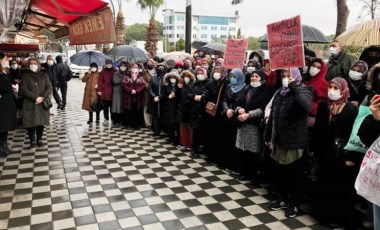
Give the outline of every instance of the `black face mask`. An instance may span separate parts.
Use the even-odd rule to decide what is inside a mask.
[[[157,75],[160,76],[164,75],[165,74],[165,70],[161,68],[158,68],[157,71]]]
[[[153,65],[149,65],[146,67],[150,70],[151,70],[155,67]]]
[[[188,68],[191,67],[187,64],[184,64],[184,70],[190,69]]]
[[[368,56],[363,59],[368,65],[369,67],[369,69],[373,66],[380,62],[380,56]]]

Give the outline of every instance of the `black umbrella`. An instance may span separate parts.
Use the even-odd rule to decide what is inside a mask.
[[[138,61],[142,61],[144,62],[148,60],[149,59],[147,51],[144,50],[137,47],[132,46],[128,45],[121,45],[114,47],[110,50],[106,54],[123,57],[127,58],[122,60],[128,60],[129,62],[133,62],[133,61],[137,62]]]
[[[204,49],[202,48],[207,48],[215,51],[219,51],[223,53],[225,53],[226,49],[226,44],[220,43],[209,43],[207,44],[202,47],[201,48],[200,50]]]
[[[193,47],[198,50],[199,49],[205,45],[207,44],[207,42],[199,41],[195,41],[192,43],[192,47]]]
[[[306,25],[302,25],[303,37],[303,42],[306,43],[329,43],[329,39],[318,29],[314,27]],[[267,34],[264,34],[259,40],[259,42],[267,42]]]
[[[106,59],[111,59],[106,55],[104,54],[99,51],[95,50],[90,50],[92,51],[81,51],[71,56],[70,59],[71,63],[75,64],[79,66],[90,66],[90,64],[94,62],[99,66],[104,65]]]

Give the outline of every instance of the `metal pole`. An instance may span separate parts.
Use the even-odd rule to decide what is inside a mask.
[[[191,53],[191,45],[192,31],[191,33],[192,25],[192,0],[186,0],[186,18],[185,41],[185,52],[190,53]]]
[[[167,7],[166,2],[165,0],[165,4],[164,17],[164,29],[165,33],[164,38],[164,52],[167,53],[167,23],[166,25],[167,19],[166,20],[167,11]]]

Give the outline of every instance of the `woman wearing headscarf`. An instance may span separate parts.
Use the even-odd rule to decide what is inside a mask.
[[[98,66],[95,62],[90,64],[90,70],[84,74],[84,76],[81,81],[86,83],[84,91],[84,93],[82,105],[82,109],[85,110],[89,111],[89,119],[86,124],[91,124],[93,121],[93,112],[96,112],[96,121],[97,125],[99,123],[100,115],[100,111],[94,111],[91,105],[92,105],[97,102],[98,96],[97,92],[98,86],[98,78],[99,80]]]
[[[354,105],[359,106],[363,101],[365,97],[369,92],[366,86],[368,69],[368,66],[366,62],[359,60],[354,63],[351,68],[349,72],[348,80],[348,84],[350,95],[349,101],[351,101]]]
[[[113,122],[114,125],[121,125],[121,124],[123,120],[124,111],[123,106],[123,96],[122,83],[123,79],[127,76],[127,62],[123,61],[124,62],[121,62],[119,67],[119,71],[115,72],[114,76],[113,77],[113,86],[112,99],[111,114],[114,119]]]
[[[363,155],[355,152],[345,151],[344,148],[348,141],[351,133],[354,122],[358,113],[358,108],[347,100],[350,96],[347,81],[339,77],[329,81],[328,100],[319,103],[312,142],[313,148],[319,160],[319,171],[317,179],[318,186],[316,193],[321,200],[317,199],[315,207],[318,211],[317,212],[334,221],[340,218],[346,218],[346,227],[353,230],[354,210],[354,181],[358,173],[360,162],[362,159]]]
[[[236,142],[237,126],[237,121],[238,113],[237,108],[243,105],[244,98],[244,94],[246,87],[245,80],[245,76],[242,70],[235,68],[229,74],[229,78],[230,84],[227,86],[223,103],[223,112],[225,115],[226,120],[227,118],[226,130],[224,133],[226,137],[226,150],[222,151],[229,155],[222,155],[222,163],[226,168],[227,171],[232,172],[236,176],[240,176],[241,174],[239,170],[239,162],[237,153],[237,149],[235,147]]]
[[[14,83],[11,75],[9,71],[9,65],[7,56],[4,53],[0,52],[0,118],[1,116],[0,123],[0,157],[5,157],[12,152],[8,146],[7,140],[8,136],[8,132],[16,129],[17,125],[16,106],[15,95],[13,95],[18,93],[19,87],[17,83]]]
[[[100,73],[98,83],[98,93],[99,97],[102,101],[104,106],[104,110],[103,111],[105,120],[103,124],[108,126],[109,122],[109,111],[111,106],[113,87],[112,88],[113,81],[113,77],[116,71],[112,64],[112,59],[108,59],[104,62],[106,62],[106,66],[102,70]],[[113,117],[110,118],[113,119]]]
[[[308,114],[312,106],[312,90],[308,87],[302,84],[301,74],[298,68],[292,68],[289,70],[282,70],[281,74],[282,80],[282,87],[276,93],[273,99],[271,112],[269,117],[267,126],[265,132],[265,140],[266,144],[272,147],[272,151],[271,156],[277,165],[277,184],[279,191],[279,195],[276,201],[271,203],[270,208],[273,210],[285,209],[285,217],[295,217],[298,212],[298,208],[300,200],[301,187],[300,186],[302,179],[304,164],[302,159],[304,150],[307,145],[308,139],[308,133],[307,120]]]
[[[203,144],[204,130],[204,115],[205,99],[206,99],[205,95],[206,85],[208,81],[207,78],[207,71],[204,67],[200,67],[194,71],[196,71],[196,81],[193,85],[189,94],[188,93],[188,98],[190,105],[191,110],[190,111],[190,126],[193,131],[193,154],[200,154],[201,152],[200,146]]]
[[[242,105],[237,107],[237,116],[238,124],[236,142],[236,148],[240,150],[238,159],[240,163],[242,175],[241,179],[250,179],[256,176],[258,170],[259,154],[263,146],[262,147],[263,142],[262,137],[263,134],[260,128],[262,120],[264,117],[264,111],[271,98],[271,93],[265,86],[265,74],[261,71],[254,71],[251,75],[251,81],[248,88],[244,91],[244,100]]]
[[[145,64],[146,66],[144,69],[143,73],[143,77],[146,87],[143,94],[144,114],[144,119],[146,128],[147,127],[151,127],[152,123],[152,116],[147,111],[149,98],[148,91],[149,82],[151,78],[152,77],[156,77],[157,75],[156,67],[157,67],[156,63],[153,59],[149,59]]]
[[[33,148],[37,146],[41,147],[45,145],[42,141],[42,138],[44,130],[44,126],[50,125],[50,114],[49,109],[44,109],[43,105],[43,101],[52,93],[52,86],[49,79],[48,75],[40,70],[40,64],[38,60],[34,58],[30,58],[28,61],[29,65],[29,71],[22,75],[22,80],[21,89],[23,97],[22,118],[23,126],[27,129],[30,142],[30,148]]]
[[[162,121],[163,125],[166,129],[169,139],[168,141],[177,147],[179,141],[178,140],[179,133],[178,132],[179,129],[178,114],[179,93],[178,83],[180,78],[176,71],[171,72],[166,74],[164,80],[165,85],[162,97],[162,101],[163,117],[166,118]]]

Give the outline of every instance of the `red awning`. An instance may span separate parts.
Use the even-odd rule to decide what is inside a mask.
[[[28,53],[37,52],[39,51],[39,45],[29,44],[12,44],[2,43],[4,44],[0,44],[0,49],[1,51],[6,53],[17,52],[24,52]]]
[[[96,10],[100,9],[109,4],[101,0],[32,0],[29,7],[33,11],[35,11],[57,19],[62,22],[69,23],[78,18],[82,16],[86,16],[92,13],[96,12]]]

